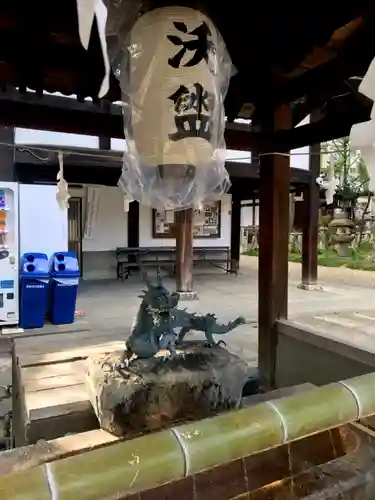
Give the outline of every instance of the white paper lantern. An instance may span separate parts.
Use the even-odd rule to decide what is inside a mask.
[[[232,72],[232,65],[221,36],[209,18],[197,10],[175,6],[152,10],[137,19],[127,37],[126,61],[123,56],[119,71],[115,72],[119,79],[123,93],[124,111],[124,128],[128,146],[124,156],[124,167],[119,185],[131,196],[142,203],[156,208],[177,209],[195,205],[214,195],[218,196],[227,190],[230,184],[225,165],[225,151],[224,132],[225,126],[224,99]]]
[[[215,31],[209,20],[196,10],[178,7],[171,7],[152,11],[141,17],[134,26],[131,35],[131,46],[138,48],[140,56],[131,60],[131,90],[133,101],[133,135],[138,151],[144,162],[150,165],[166,165],[183,164],[199,166],[207,166],[214,153],[214,145],[211,140],[212,126],[209,120],[210,114],[220,103],[216,102],[216,82],[215,69],[210,67],[213,57],[208,56],[210,50],[209,41],[210,34]],[[193,50],[188,49],[190,43]]]

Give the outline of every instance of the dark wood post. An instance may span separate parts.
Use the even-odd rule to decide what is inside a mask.
[[[0,142],[8,144],[10,146],[0,145],[0,180],[6,182],[12,182],[16,180],[16,176],[14,158],[14,127],[0,127]]]
[[[241,226],[241,199],[239,195],[235,190],[232,194],[231,219],[231,242],[230,255],[231,259],[230,264],[230,272],[236,274],[239,269],[240,260]]]
[[[256,223],[256,199],[257,198],[253,197],[252,202],[252,226],[255,227]]]
[[[99,136],[99,149],[107,150],[111,150],[111,137],[109,136]],[[101,100],[100,103],[101,108],[105,111],[109,113],[111,105],[110,101],[105,100]]]
[[[127,229],[128,231],[128,247],[135,248],[139,247],[139,205],[138,201],[134,201],[129,204],[128,221]],[[136,259],[136,255],[129,255],[129,262],[135,263]]]
[[[192,299],[197,298],[196,293],[193,292],[193,227],[192,225],[193,213],[192,209],[177,211],[176,214],[176,288],[180,295],[181,299]]]
[[[310,147],[309,167],[311,176],[308,184],[303,190],[303,213],[304,211],[302,234],[302,283],[301,288],[307,289],[316,288],[318,276],[317,265],[319,218],[319,207],[320,203],[319,194],[319,189],[316,180],[320,172],[320,144],[316,144]]]
[[[288,292],[288,251],[289,215],[290,158],[288,154],[277,154],[276,150],[274,154],[260,155],[260,187],[259,248],[258,295],[259,306],[258,313],[258,363],[262,388],[269,390],[275,387],[276,336],[275,325],[276,319],[287,317]],[[260,124],[261,131],[272,133],[277,130],[291,128],[291,112],[290,105],[282,105],[264,115]]]
[[[99,149],[104,150],[111,150],[111,138],[103,136],[99,136]]]

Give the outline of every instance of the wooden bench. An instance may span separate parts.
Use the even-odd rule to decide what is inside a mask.
[[[130,269],[139,267],[139,260],[138,262],[139,254],[139,247],[116,247],[117,272],[117,280],[121,279],[122,280],[127,279],[130,273]]]
[[[174,276],[176,268],[176,247],[140,247],[134,248],[116,247],[117,267],[117,279],[123,280],[128,278],[132,269],[142,267],[154,267],[167,268]],[[223,270],[228,274],[230,271],[230,247],[194,247],[193,252],[193,266],[206,263]]]
[[[223,270],[227,273],[231,272],[230,271],[230,247],[195,247],[193,250],[193,265],[195,266],[203,263],[207,263],[213,266]]]

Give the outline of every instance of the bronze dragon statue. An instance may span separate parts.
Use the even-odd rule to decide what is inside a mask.
[[[144,272],[143,277],[147,287],[140,296],[142,301],[132,327],[130,336],[126,343],[126,348],[122,362],[127,363],[134,359],[141,358],[161,357],[166,359],[178,355],[183,355],[182,344],[187,333],[192,330],[204,332],[207,346],[212,347],[224,342],[215,342],[213,335],[223,335],[231,331],[240,325],[246,323],[245,318],[239,317],[227,324],[219,324],[214,314],[200,315],[183,310],[178,308],[179,298],[179,293],[170,292],[165,288],[158,271],[157,280],[153,284]],[[179,333],[174,332],[180,327]]]

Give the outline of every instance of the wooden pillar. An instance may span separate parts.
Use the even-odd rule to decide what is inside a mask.
[[[111,138],[103,136],[99,136],[99,149],[104,150],[111,150]]]
[[[139,205],[138,201],[133,201],[129,204],[128,221],[127,227],[128,235],[127,233],[128,239],[128,248],[139,248]],[[128,255],[129,262],[136,263],[136,255]]]
[[[231,238],[230,259],[231,257],[230,266],[230,272],[236,274],[239,269],[240,258],[241,230],[241,199],[237,192],[233,191],[232,195],[231,218]]]
[[[287,318],[288,292],[288,251],[289,217],[290,156],[283,154],[267,154],[263,156],[260,154],[260,192],[259,237],[258,305],[258,363],[262,388],[267,391],[275,387],[276,338],[275,323],[277,318]],[[271,133],[277,130],[289,129],[291,125],[291,111],[289,105],[282,105],[269,112],[268,116],[264,116],[260,125],[261,131]]]
[[[196,298],[196,294],[193,291],[193,227],[192,225],[193,213],[192,209],[177,211],[176,214],[176,289],[180,294],[181,299],[192,299]]]
[[[111,150],[111,138],[107,136],[99,136],[99,149],[104,150]],[[104,99],[100,101],[100,105],[103,110],[107,112],[110,112],[111,102]]]
[[[309,183],[305,187],[303,191],[303,210],[304,214],[302,232],[302,283],[301,287],[305,289],[316,288],[317,284],[317,265],[319,218],[319,204],[320,206],[319,189],[316,180],[320,172],[320,144],[316,144],[310,147],[309,169],[311,174]]]

